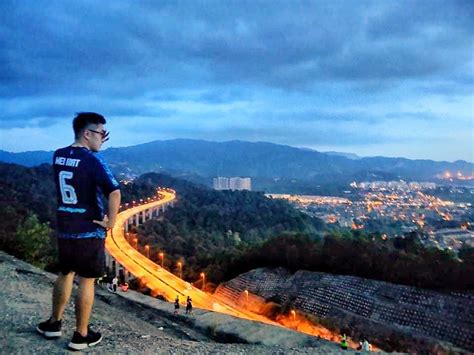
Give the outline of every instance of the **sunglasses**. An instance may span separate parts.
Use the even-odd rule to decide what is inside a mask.
[[[105,130],[103,131],[97,131],[92,129],[88,129],[88,130],[93,132],[96,133],[100,134],[102,137],[102,143],[103,143],[109,140],[110,137],[109,136],[110,132]]]

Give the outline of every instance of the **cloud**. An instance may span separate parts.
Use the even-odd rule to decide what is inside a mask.
[[[2,128],[23,127],[33,127],[40,126],[45,128],[64,120],[72,120],[76,113],[85,111],[92,112],[99,112],[106,116],[144,116],[161,117],[173,114],[173,110],[165,109],[159,106],[156,102],[145,99],[136,99],[132,100],[93,96],[45,96],[41,97],[24,97],[13,99],[0,99],[0,105],[4,106],[0,114],[0,119],[2,122]]]
[[[472,105],[466,103],[474,88],[473,59],[474,7],[470,1],[323,1],[319,2],[191,1],[176,2],[132,1],[109,2],[40,0],[28,3],[7,0],[0,2],[0,129],[52,126],[68,120],[78,111],[98,111],[114,119],[166,122],[169,126],[160,128],[177,138],[187,130],[178,125],[184,123],[203,138],[217,137],[221,134],[229,139],[274,139],[280,142],[310,142],[309,133],[314,134],[316,128],[327,135],[321,141],[328,144],[365,143],[370,145],[378,139],[371,128],[386,130],[396,120],[401,120],[409,127],[419,127],[419,121],[436,121],[446,113],[439,103],[454,100],[462,103],[449,118],[459,123],[466,123],[466,116],[472,117]],[[360,138],[352,138],[344,133],[347,126],[360,133]],[[137,140],[123,133],[120,141],[124,146]],[[441,137],[443,125],[438,125]],[[144,131],[142,138],[151,136]]]
[[[187,87],[211,81],[218,85],[240,82],[274,86],[290,89],[326,80],[394,80],[408,78],[422,78],[462,64],[471,58],[472,40],[472,24],[464,7],[451,2],[442,4],[443,11],[427,2],[401,2],[391,6],[378,2],[351,4],[350,11],[345,2],[302,3],[293,5],[283,2],[263,4],[247,2],[232,2],[180,3],[171,6],[146,3],[123,2],[119,5],[90,2],[71,3],[38,1],[33,3],[2,4],[3,19],[0,92],[8,96],[7,89],[14,89],[17,94],[30,94],[35,90],[48,93],[63,89],[68,92],[93,90],[102,93],[139,94],[157,87]],[[203,7],[213,10],[204,15]]]

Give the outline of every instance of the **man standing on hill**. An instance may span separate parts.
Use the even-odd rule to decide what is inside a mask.
[[[54,286],[51,318],[37,326],[36,330],[48,339],[60,337],[63,314],[71,294],[75,274],[79,275],[79,287],[75,305],[76,323],[76,330],[68,347],[74,350],[81,350],[99,343],[102,339],[102,335],[89,329],[89,320],[94,299],[94,279],[104,275],[105,261],[104,250],[106,231],[114,227],[119,207],[121,196],[118,183],[103,159],[97,154],[104,142],[108,140],[108,133],[104,128],[106,121],[104,117],[96,113],[86,112],[77,114],[73,121],[75,140],[72,145],[58,150],[54,153],[53,164],[58,203],[57,214],[57,226],[60,272]],[[108,211],[105,215],[101,200],[102,195],[108,198]]]

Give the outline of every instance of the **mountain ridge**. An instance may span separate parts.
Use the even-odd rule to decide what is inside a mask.
[[[284,144],[280,144],[271,142],[259,141],[253,142],[241,140],[217,141],[212,141],[199,139],[179,138],[173,138],[175,139],[161,140],[157,140],[128,146],[112,147],[106,148],[103,152],[110,150],[146,146],[157,143],[164,142],[199,142],[215,144],[237,143],[254,144],[264,144],[272,146],[280,146],[308,152],[315,152],[321,154],[345,157],[352,160],[361,159],[381,158],[388,159],[403,159],[411,161],[424,161],[442,163],[461,163],[474,164],[473,162],[467,161],[462,159],[458,159],[454,161],[443,160],[425,159],[417,158],[419,159],[412,159],[400,156],[396,157],[388,157],[380,155],[368,156],[359,156],[358,154],[349,152],[325,151],[319,151],[311,148],[303,147],[296,147]],[[0,161],[7,162],[7,160],[3,160],[5,155],[12,155],[16,156],[28,154],[52,154],[55,150],[31,150],[19,152],[11,152],[6,150],[0,149]]]
[[[236,140],[221,142],[178,138],[171,140],[158,140],[127,147],[113,147],[106,149],[101,153],[116,173],[137,175],[152,171],[159,172],[165,171],[174,174],[194,174],[209,178],[216,176],[247,176],[257,179],[292,179],[315,183],[347,183],[354,180],[403,180],[438,181],[445,171],[460,172],[465,175],[471,175],[474,170],[474,164],[463,160],[453,162],[418,159],[414,160],[401,157],[394,158],[378,156],[355,159],[347,153],[322,152],[267,142],[251,142]],[[53,151],[35,151],[20,153],[12,153],[0,150],[0,161],[30,166],[51,162]]]

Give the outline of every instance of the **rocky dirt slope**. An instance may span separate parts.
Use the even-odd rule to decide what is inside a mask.
[[[102,353],[224,353],[286,354],[291,353],[330,353],[339,352],[339,347],[335,344],[288,330],[238,319],[198,309],[192,317],[181,315],[176,317],[172,315],[171,305],[139,294],[129,294],[128,298],[98,288],[91,322],[96,329],[103,333],[105,339],[91,351]],[[0,251],[0,353],[67,353],[66,347],[74,331],[74,308],[72,302],[66,311],[63,324],[63,337],[57,340],[45,340],[35,332],[35,325],[49,316],[51,292],[55,276],[31,266]]]

